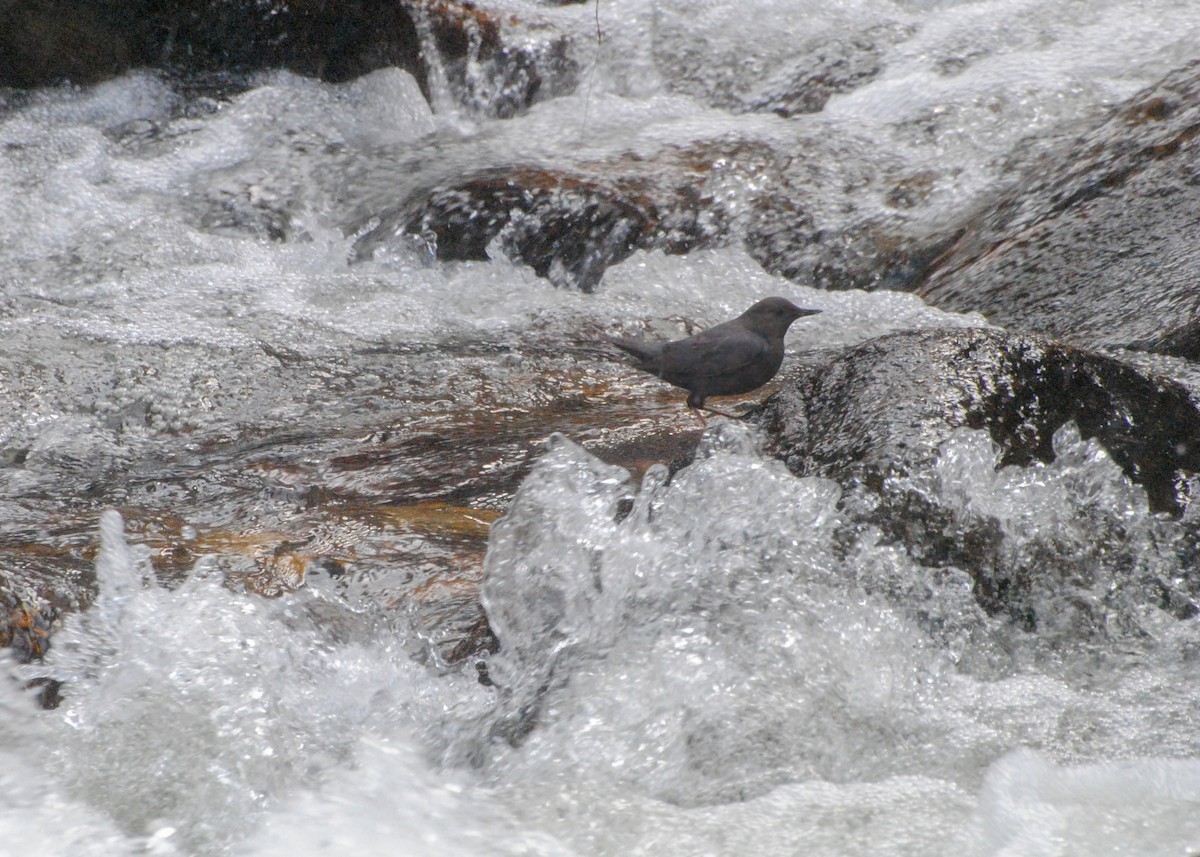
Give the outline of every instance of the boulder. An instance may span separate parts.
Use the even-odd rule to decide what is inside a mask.
[[[750,418],[767,432],[770,449],[798,474],[829,476],[847,486],[846,513],[860,524],[874,526],[924,564],[960,567],[973,575],[978,601],[991,612],[1006,610],[1031,622],[1030,608],[1020,597],[1029,587],[1021,576],[1077,563],[1077,547],[1046,547],[1046,551],[1063,550],[1061,565],[1046,557],[1022,567],[1000,549],[1005,537],[999,520],[966,512],[921,485],[928,479],[941,447],[961,428],[985,429],[999,450],[998,466],[1053,461],[1055,433],[1070,421],[1084,440],[1094,438],[1130,480],[1143,488],[1150,510],[1176,516],[1197,499],[1188,495],[1188,481],[1200,474],[1200,402],[1178,382],[1140,371],[1121,361],[1040,338],[988,329],[906,331],[866,342],[805,371],[798,379],[768,399]],[[1114,534],[1112,543],[1124,551],[1129,539]],[[1097,533],[1096,550],[1102,552],[1103,537]]]
[[[130,0],[124,4],[90,0],[71,4],[55,0],[9,3],[0,12],[0,52],[7,60],[0,67],[0,85],[32,87],[61,83],[89,84],[140,66],[189,72],[227,72],[240,75],[267,68],[284,68],[337,83],[386,65],[398,65],[424,80],[417,30],[408,11],[402,4],[371,4],[358,0],[318,3],[252,2],[248,0]]]
[[[98,5],[57,0],[9,0],[0,4],[0,86],[29,88],[52,84],[67,80],[82,85],[99,82],[142,62],[144,58],[144,47],[136,32],[123,27],[119,18]]]
[[[683,149],[667,149],[650,161],[630,156],[610,162],[584,165],[574,172],[530,167],[499,167],[483,169],[436,186],[415,190],[399,205],[374,217],[376,225],[363,233],[356,245],[356,259],[368,258],[396,243],[405,244],[414,236],[441,260],[483,260],[489,258],[489,247],[496,241],[510,259],[524,263],[556,285],[591,292],[598,287],[605,270],[639,249],[659,249],[675,255],[718,243],[729,237],[733,218],[725,192],[731,183],[744,182],[773,168],[776,155],[766,146],[736,141],[711,141]]]
[[[540,98],[573,90],[579,68],[568,55],[569,39],[539,24],[499,17],[468,2],[440,0],[376,3],[365,0],[200,0],[130,0],[126,2],[35,0],[0,4],[0,86],[29,88],[63,83],[92,84],[137,67],[161,69],[185,76],[220,74],[223,87],[234,91],[245,86],[248,74],[278,67],[330,82],[345,82],[380,68],[397,67],[412,73],[429,99],[434,78],[442,80],[456,99],[485,115],[511,116]],[[507,36],[509,29],[522,31],[519,45]]]
[[[1052,336],[1085,348],[1125,347],[1200,360],[1200,248],[1195,229],[1200,213],[1200,63],[1192,63],[1127,101],[1096,127],[1052,149],[1025,167],[1022,178],[997,204],[971,222],[963,235],[931,268],[930,276],[916,290],[927,302],[949,310],[983,312],[992,322],[1010,329]]]
[[[772,396],[756,411],[755,421],[767,429],[791,470],[839,477],[871,470],[881,473],[917,464],[958,427],[986,429],[1002,451],[1001,465],[1053,461],[1053,434],[1068,421],[1074,421],[1084,439],[1096,438],[1130,479],[1144,488],[1152,510],[1177,513],[1185,501],[1178,489],[1181,479],[1200,473],[1200,405],[1188,389],[1175,381],[1147,374],[1119,360],[1036,337],[987,329],[969,328],[898,333],[871,340],[804,374],[796,383]]]

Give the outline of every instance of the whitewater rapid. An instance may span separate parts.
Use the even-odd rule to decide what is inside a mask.
[[[771,293],[824,311],[789,336],[789,362],[903,329],[986,326],[983,316],[944,313],[896,291],[825,291],[766,272],[737,241],[683,255],[639,251],[608,270],[594,295],[556,287],[495,247],[490,261],[439,263],[421,243],[398,241],[360,259],[357,240],[404,190],[470,168],[526,162],[561,168],[602,158],[648,158],[704,140],[754,139],[805,153],[814,217],[831,228],[857,219],[910,217],[914,229],[959,219],[1021,159],[1194,57],[1200,18],[1189,1],[746,3],[603,1],[597,43],[594,6],[502,5],[571,33],[582,69],[579,90],[502,121],[436,98],[433,110],[407,72],[388,68],[340,86],[273,71],[227,99],[199,97],[150,72],[7,97],[0,115],[0,463],[4,590],[59,597],[69,609],[94,582],[95,600],[65,614],[45,663],[1,662],[0,711],[0,849],[51,855],[852,855],[1176,855],[1200,852],[1197,667],[1200,627],[1161,608],[1153,584],[1195,574],[1191,522],[1158,515],[1097,443],[1060,429],[1055,463],[1001,468],[987,432],[959,431],[907,488],[962,512],[999,521],[1005,562],[1028,571],[1030,591],[1051,619],[1032,631],[979,608],[966,570],[923,566],[844,510],[871,498],[828,479],[797,476],[766,454],[753,429],[719,422],[707,428],[695,461],[668,480],[664,461],[636,475],[592,456],[579,440],[620,431],[573,404],[512,446],[532,464],[519,486],[495,488],[468,511],[491,514],[485,556],[359,513],[358,504],[401,505],[506,463],[486,457],[489,438],[570,390],[581,401],[620,402],[631,424],[669,417],[679,403],[647,380],[619,385],[562,344],[620,328],[674,336],[724,319]],[[806,50],[886,27],[879,75],[804,117],[747,111]],[[457,586],[484,605],[501,647],[477,672],[428,655],[431,615],[410,607],[438,585]],[[302,587],[268,599],[240,583],[258,570],[260,544],[335,557],[302,567]],[[882,201],[879,177],[931,175],[927,205],[903,215]],[[428,487],[414,459],[377,453],[382,436],[407,430],[430,437]],[[64,682],[60,707],[42,711],[25,682],[48,677]],[[750,189],[731,181],[724,200],[737,223]],[[453,431],[479,414],[497,420],[466,436]],[[177,549],[187,555],[164,573],[153,562]]]

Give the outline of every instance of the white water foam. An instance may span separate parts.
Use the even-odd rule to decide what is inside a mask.
[[[4,733],[12,772],[0,778],[6,805],[39,811],[0,813],[0,830],[41,843],[43,853],[279,854],[377,853],[474,855],[852,853],[867,847],[880,854],[1170,854],[1196,843],[1200,763],[1182,758],[1194,750],[1195,708],[1185,682],[1198,641],[1192,624],[1164,617],[1132,637],[1101,644],[1109,672],[1095,673],[1095,651],[1063,650],[1058,635],[1019,632],[975,608],[966,576],[923,568],[864,532],[849,541],[836,483],[795,476],[758,453],[752,431],[725,423],[708,431],[697,461],[667,484],[664,470],[652,467],[639,490],[622,470],[601,463],[565,439],[553,441],[491,537],[485,598],[504,649],[488,665],[499,689],[486,690],[465,676],[439,675],[406,659],[404,624],[345,598],[319,574],[308,589],[276,601],[227,589],[202,561],[178,590],[153,584],[141,549],[126,543],[116,513],[104,516],[97,570],[102,595],[86,613],[69,617],[42,672],[65,680],[64,703],[57,711],[36,713],[6,684]],[[1023,479],[1016,506],[1087,504],[1095,488],[1127,498],[1123,514],[1162,541],[1172,524],[1149,515],[1117,469],[1068,432],[1058,440],[1060,459],[1034,481],[1006,468],[995,479]],[[953,472],[974,468],[986,436],[971,432],[945,446],[945,499],[965,495]],[[987,656],[992,672],[975,676],[963,666]],[[1032,539],[1025,525],[1005,525],[1015,541]],[[44,830],[50,811],[63,812],[66,823]],[[977,499],[1003,513],[985,485]]]

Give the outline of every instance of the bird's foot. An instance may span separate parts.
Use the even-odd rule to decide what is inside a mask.
[[[706,405],[701,405],[700,408],[709,412],[731,419],[740,419],[740,416]]]

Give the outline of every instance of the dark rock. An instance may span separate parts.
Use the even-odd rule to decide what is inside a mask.
[[[821,224],[801,206],[805,196],[801,189],[791,186],[784,180],[756,200],[745,237],[747,251],[768,271],[828,290],[864,289],[869,291],[887,289],[909,291],[924,280],[930,265],[937,260],[956,239],[957,233],[950,231],[907,230],[902,217],[845,222],[838,224]],[[889,197],[911,203],[912,198],[902,184],[888,191]],[[907,207],[901,201],[896,207]]]
[[[422,198],[383,217],[379,226],[365,234],[355,247],[359,259],[408,235],[417,236],[442,260],[486,260],[490,243],[503,232],[501,243],[507,256],[530,265],[538,275],[549,279],[557,285],[593,292],[607,267],[626,258],[652,235],[652,212],[632,206],[613,191],[591,182],[575,180],[559,172],[516,169],[511,171],[495,170],[475,175],[456,185],[433,188]]]
[[[637,250],[659,249],[674,255],[739,241],[766,270],[830,289],[911,289],[924,278],[927,269],[958,236],[951,228],[932,229],[906,213],[923,205],[936,179],[924,172],[892,179],[853,151],[838,166],[839,178],[861,189],[862,204],[875,209],[882,196],[894,209],[885,217],[857,217],[809,209],[829,175],[825,153],[796,159],[758,142],[722,139],[658,151],[651,159],[632,155],[601,163],[584,164],[572,172],[529,166],[497,166],[456,174],[432,188],[405,188],[405,180],[414,170],[400,166],[371,184],[392,187],[401,204],[365,213],[349,230],[360,235],[354,255],[361,260],[417,240],[441,260],[483,260],[496,239],[508,257],[523,262],[557,285],[592,292],[607,269]]]
[[[1025,624],[1035,621],[1020,597],[1030,586],[1024,576],[1033,568],[1061,567],[1078,559],[1071,555],[1056,564],[1007,565],[998,548],[1004,537],[997,522],[985,517],[961,519],[928,492],[915,489],[907,476],[927,471],[940,446],[959,427],[986,429],[1001,451],[1000,465],[1053,461],[1053,434],[1067,422],[1074,422],[1084,439],[1095,438],[1130,479],[1143,487],[1151,510],[1177,514],[1190,499],[1180,493],[1184,480],[1200,473],[1200,405],[1181,384],[1138,371],[1117,360],[1034,337],[984,329],[902,332],[867,342],[805,372],[796,382],[768,399],[751,417],[768,432],[771,449],[796,473],[830,476],[848,486],[848,497],[867,497],[850,516],[879,528],[924,564],[965,568],[974,576],[978,601],[990,611],[1007,610]]]
[[[0,4],[0,86],[35,87],[69,80],[78,84],[95,83],[120,73],[141,60],[142,45],[136,39],[136,32],[121,26],[120,18],[98,5],[56,0],[9,0]]]
[[[735,112],[772,112],[784,117],[821,112],[830,97],[856,89],[877,77],[884,69],[883,58],[887,51],[915,33],[910,25],[890,21],[855,32],[833,31],[808,32],[801,38],[779,43],[784,52],[771,53],[765,46],[731,43],[718,46],[696,29],[693,16],[669,13],[658,20],[662,37],[656,48],[656,60],[671,88],[714,107]]]
[[[376,4],[360,0],[341,0],[333,3],[236,0],[131,0],[121,3],[101,1],[66,3],[55,0],[37,0],[27,3],[10,3],[0,14],[0,53],[15,60],[0,64],[0,85],[31,87],[67,81],[78,84],[92,83],[139,66],[190,72],[226,71],[241,75],[268,68],[282,68],[337,83],[388,65],[403,67],[423,81],[419,39],[411,15],[402,4]]]
[[[1200,64],[1193,63],[1126,102],[1097,127],[1028,164],[1018,187],[970,225],[965,234],[933,267],[933,272],[918,291],[929,303],[951,310],[978,310],[1006,328],[1051,335],[1084,347],[1131,347],[1196,359],[1200,351],[1200,248],[1194,228],[1200,214]]]
[[[833,140],[821,135],[801,135],[795,145],[796,153],[779,153],[748,203],[740,232],[748,252],[768,271],[824,289],[911,290],[924,281],[930,265],[942,256],[961,234],[960,220],[941,217],[930,209],[930,200],[940,177],[929,170],[912,171],[866,142],[843,137]],[[842,189],[832,204],[828,188],[838,187]]]
[[[387,254],[396,247],[423,246],[440,260],[483,260],[495,240],[510,259],[523,262],[559,286],[595,290],[606,268],[638,250],[658,249],[673,254],[739,242],[768,271],[828,289],[913,289],[925,278],[929,265],[943,255],[960,234],[958,223],[930,224],[928,202],[939,177],[928,171],[906,172],[881,165],[876,150],[857,143],[812,137],[796,143],[806,153],[801,158],[762,142],[723,138],[659,150],[650,156],[627,154],[609,161],[582,164],[570,171],[530,165],[498,164],[482,168],[461,158],[441,141],[362,181],[368,203],[346,230],[359,236],[354,254],[359,260]],[[415,188],[409,176],[430,172],[433,159],[446,163],[444,182]],[[846,195],[830,206],[826,189],[832,182],[846,185]],[[884,215],[876,214],[882,201],[891,209]]]
[[[637,249],[660,249],[676,255],[717,243],[729,236],[731,217],[720,194],[720,184],[766,170],[775,157],[768,149],[736,142],[717,142],[685,150],[669,150],[651,162],[634,158],[586,167],[577,173],[522,167],[480,170],[464,179],[412,193],[404,203],[378,217],[378,225],[366,232],[355,247],[359,259],[416,235],[442,260],[482,260],[488,258],[488,246],[498,238],[507,256],[523,262],[559,286],[594,291],[607,267],[620,262]]]
[[[1137,344],[1146,350],[1172,355],[1195,361],[1200,361],[1200,317],[1180,326],[1176,326],[1172,329],[1149,337]]]
[[[428,99],[434,77],[444,80],[456,98],[487,115],[511,116],[538,99],[574,89],[578,68],[568,54],[569,42],[564,35],[508,18],[506,24],[523,27],[523,44],[517,47],[507,41],[499,18],[468,3],[432,0],[386,3],[357,0],[133,0],[120,3],[109,0],[0,2],[0,86],[35,87],[65,82],[91,84],[139,66],[166,70],[185,76],[228,73],[244,87],[247,75],[260,70],[281,68],[330,82],[344,82],[383,67],[399,67],[413,74]]]
[[[755,417],[773,436],[791,470],[836,476],[866,468],[881,472],[911,464],[932,452],[955,427],[985,428],[1002,451],[1002,465],[1053,461],[1053,434],[1068,421],[1074,421],[1084,439],[1096,438],[1130,479],[1145,488],[1152,510],[1176,512],[1181,507],[1176,485],[1182,477],[1200,473],[1200,407],[1186,388],[1171,380],[1147,375],[1118,360],[1038,338],[986,329],[912,331],[882,337],[852,349],[768,399]]]
[[[395,66],[408,70],[422,83],[425,77],[417,31],[409,11],[401,4],[378,4],[363,0],[280,2],[247,2],[243,0],[180,0],[167,6],[166,37],[160,47],[159,63],[191,71],[225,70],[243,73],[272,68],[282,68],[331,82],[344,82],[385,66]]]

